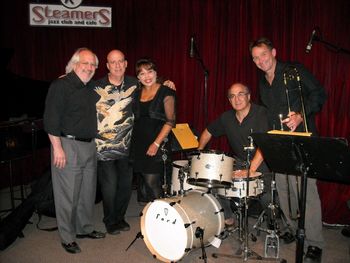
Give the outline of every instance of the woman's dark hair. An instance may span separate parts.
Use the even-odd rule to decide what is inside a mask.
[[[138,76],[141,71],[142,68],[145,68],[147,70],[153,70],[157,72],[157,67],[156,65],[151,59],[147,58],[141,58],[136,62],[135,69],[136,76]]]

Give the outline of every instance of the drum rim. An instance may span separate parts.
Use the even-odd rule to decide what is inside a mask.
[[[207,150],[196,150],[188,153],[187,156],[193,157],[192,156],[200,155],[201,153],[205,153],[221,155],[222,154],[228,157],[230,157],[234,159],[235,159],[230,153],[214,149],[211,149]]]
[[[188,178],[187,181],[188,184],[198,186],[205,187],[209,189],[210,188],[224,188],[227,186],[231,185],[232,183],[227,181],[211,180],[206,179],[202,178]],[[208,187],[209,184],[218,185],[220,186],[211,187]],[[207,183],[207,185],[205,186],[201,184],[196,184],[198,183]]]
[[[254,173],[258,175],[254,176],[250,176],[248,181],[256,180],[257,179],[261,179],[263,176],[264,175],[260,172],[256,172]],[[234,182],[247,181],[248,178],[246,177],[232,177],[232,181]]]
[[[172,166],[176,168],[180,168],[180,169],[185,167],[186,165],[185,163],[185,166],[180,165],[175,163],[177,161],[183,161],[187,162],[187,166],[189,166],[189,161],[185,159],[181,160],[175,160],[172,162]]]

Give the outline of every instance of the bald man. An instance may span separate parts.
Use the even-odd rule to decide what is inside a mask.
[[[134,121],[134,116],[132,110],[132,102],[134,93],[138,87],[138,80],[134,77],[125,75],[125,73],[128,63],[123,52],[119,50],[113,50],[108,53],[106,66],[109,72],[105,77],[97,81],[95,85],[95,91],[101,96],[96,104],[97,112],[98,135],[96,140],[98,164],[97,166],[98,174],[98,179],[101,189],[104,213],[103,221],[105,225],[107,232],[112,235],[118,234],[122,231],[128,231],[130,226],[125,219],[125,215],[130,199],[132,191],[132,182],[133,174],[131,165],[129,161],[129,156],[131,137]],[[175,90],[174,82],[167,81],[164,84]]]
[[[244,151],[244,147],[250,144],[248,137],[252,132],[266,132],[268,127],[266,111],[264,107],[251,103],[250,98],[250,91],[248,87],[241,83],[235,83],[230,86],[227,96],[232,107],[233,108],[223,113],[206,128],[200,136],[198,149],[203,150],[213,136],[217,137],[225,135],[236,158],[243,162],[246,158],[247,153]],[[264,162],[259,148],[252,153],[253,158],[250,166],[251,175],[257,171],[262,172],[268,172],[268,168]],[[225,217],[225,222],[228,227],[234,223],[232,212],[228,204],[221,199],[221,204],[223,205]]]

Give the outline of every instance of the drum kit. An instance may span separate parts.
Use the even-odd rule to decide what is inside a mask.
[[[232,178],[235,163],[235,159],[221,152],[213,151],[197,151],[190,154],[189,160],[177,160],[173,162],[172,173],[171,193],[164,198],[154,200],[145,206],[141,214],[141,231],[136,238],[142,237],[147,247],[155,259],[165,262],[176,262],[180,260],[193,250],[202,248],[202,258],[206,263],[205,247],[209,245],[219,247],[225,232],[224,211],[217,198],[235,200],[239,201],[238,210],[239,222],[243,222],[242,216],[247,217],[247,213],[241,210],[247,210],[247,198],[256,197],[263,193],[264,183],[260,172],[247,177]],[[245,225],[240,223],[238,227],[241,243],[244,243],[243,232],[248,233],[247,220]],[[247,259],[247,251],[250,252],[246,241],[241,251]],[[213,254],[213,258],[221,256],[220,254]]]

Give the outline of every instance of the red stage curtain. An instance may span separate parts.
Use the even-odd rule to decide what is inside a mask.
[[[320,135],[324,136],[349,138],[350,126],[349,118],[350,110],[350,54],[335,51],[320,43],[315,41],[310,55],[305,53],[306,44],[314,27],[319,27],[323,39],[346,49],[350,49],[349,26],[350,1],[346,0],[329,1],[325,0],[295,1],[279,0],[150,0],[146,1],[130,0],[117,0],[83,1],[83,4],[111,5],[113,9],[113,25],[112,29],[28,27],[28,2],[20,0],[7,1],[1,11],[1,47],[14,48],[14,56],[9,67],[15,74],[42,80],[51,80],[62,74],[66,63],[75,49],[82,46],[86,46],[94,50],[100,59],[100,66],[95,77],[100,77],[106,74],[105,57],[108,51],[114,48],[122,49],[126,54],[129,62],[128,73],[133,75],[135,62],[139,57],[148,56],[154,58],[158,65],[159,74],[176,82],[178,99],[178,122],[188,122],[201,133],[206,125],[229,107],[225,92],[232,82],[242,81],[251,87],[254,101],[258,97],[257,84],[259,73],[252,61],[248,49],[248,42],[261,36],[269,37],[275,43],[278,58],[285,60],[298,61],[306,65],[315,75],[324,86],[328,95],[328,99],[317,119]],[[344,202],[350,198],[350,187],[340,184],[321,183],[319,188],[322,202],[324,221],[331,223],[341,222],[350,224],[350,217]],[[204,105],[204,76],[203,71],[197,60],[189,58],[189,38],[194,35],[200,56],[209,72],[207,96],[208,105]],[[226,139],[216,139],[212,144],[213,148],[229,151]],[[204,115],[205,106],[208,111],[208,119]],[[60,1],[42,1],[56,4]]]

